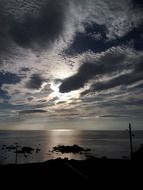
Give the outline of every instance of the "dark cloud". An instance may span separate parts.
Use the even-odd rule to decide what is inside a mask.
[[[36,109],[34,110],[25,110],[19,111],[19,114],[26,114],[39,113],[46,113],[47,111],[40,109]]]
[[[65,92],[69,92],[73,90],[76,90],[82,87],[84,87],[85,83],[89,81],[88,80],[92,79],[94,76],[104,74],[109,74],[116,71],[119,71],[121,68],[122,61],[124,60],[125,56],[120,54],[121,55],[112,54],[108,53],[108,54],[101,58],[99,62],[97,63],[89,62],[83,63],[83,65],[79,68],[78,73],[64,80],[59,89],[60,89],[60,92],[65,93]]]
[[[31,70],[30,69],[26,67],[25,67],[21,68],[22,73],[23,72],[27,72]]]
[[[102,115],[99,117],[109,118],[114,117],[112,118],[116,117],[114,118],[119,117],[129,117],[127,115],[123,115],[113,114],[108,114],[106,115]]]
[[[30,96],[32,97],[27,97],[27,101],[30,102],[35,99],[33,98],[35,97]]]
[[[132,98],[128,98],[127,100],[118,101],[119,105],[120,104],[122,103],[123,105],[132,106],[142,106],[143,104],[143,100],[142,99],[138,99],[133,97]]]
[[[61,36],[64,30],[65,10],[65,8],[66,4],[64,0],[62,1],[54,0],[50,0],[41,8],[40,15],[36,17],[28,15],[25,16],[22,21],[20,20],[13,20],[13,22],[9,31],[11,36],[15,42],[19,45],[23,47],[32,47],[35,43],[43,48],[50,45],[50,44]]]
[[[136,73],[138,74],[134,73],[129,73],[131,74],[125,74],[115,78],[106,82],[99,82],[95,84],[93,84],[91,88],[93,92],[94,91],[98,91],[105,90],[115,87],[122,85],[126,86],[134,83],[143,79],[143,78],[142,74]]]
[[[143,91],[143,83],[140,84],[132,87],[131,90],[134,90]]]
[[[129,110],[130,109],[134,111],[134,109],[131,109],[133,107],[139,106],[137,107],[140,108],[140,105],[142,109],[143,101],[141,98],[141,97],[138,99],[133,97],[129,98],[128,98],[125,100],[121,98],[122,99],[114,99],[113,97],[113,99],[109,101],[101,102],[99,103],[100,107],[106,107],[110,108],[108,107],[114,108],[115,113],[116,112],[120,111],[120,108],[123,108],[122,110],[123,110],[123,112],[124,114],[124,110],[123,109],[127,110]]]
[[[8,33],[8,32],[10,25],[10,18],[4,13],[5,7],[4,9],[4,4],[1,0],[0,2],[0,66],[2,63],[2,59],[1,57],[11,51],[11,39]]]
[[[26,83],[26,87],[30,89],[39,89],[40,88],[42,84],[45,80],[42,76],[41,78],[41,75],[37,74],[33,74],[30,78],[30,80]]]
[[[39,51],[50,46],[54,41],[59,39],[63,35],[65,26],[66,12],[68,3],[66,3],[66,0],[61,1],[55,0],[49,0],[42,3],[41,4],[37,2],[32,2],[35,4],[35,8],[32,9],[36,9],[37,6],[39,10],[39,12],[37,16],[34,12],[29,12],[24,13],[24,11],[21,6],[18,13],[23,12],[22,16],[15,16],[14,12],[18,12],[17,10],[16,1],[7,8],[6,6],[9,2],[0,1],[0,56],[4,55],[6,56],[15,53],[15,49],[16,45],[26,48],[31,48],[37,50],[36,48],[39,47],[38,49]],[[29,3],[25,2],[31,6],[32,6],[30,1]],[[18,6],[20,6],[20,2],[17,2]],[[0,65],[2,62],[0,57],[0,59]]]
[[[45,99],[40,99],[42,100],[37,100],[38,103],[46,103],[48,101]]]
[[[114,38],[116,39],[108,40],[106,35],[109,34],[105,25],[94,24],[86,27],[86,29],[84,33],[77,32],[73,42],[67,50],[65,50],[65,54],[70,55],[76,55],[80,53],[82,53],[89,50],[89,49],[94,52],[101,52],[105,51],[110,48],[113,47],[124,45],[130,46],[129,45],[129,41],[133,41],[133,45],[132,43],[133,48],[139,51],[143,50],[143,40],[142,36],[143,32],[143,20],[141,24],[137,26],[132,28],[133,29],[125,34],[126,35],[119,37]]]
[[[60,1],[58,0],[48,0],[41,3],[37,2],[39,1],[22,2],[17,1],[18,7],[16,6],[9,7],[10,11],[6,10],[4,1],[0,1],[0,27],[1,25],[0,32],[0,49],[4,50],[6,47],[7,51],[11,49],[10,47],[12,43],[12,40],[22,47],[35,48],[38,46],[40,46],[39,50],[49,46],[51,44],[56,40],[63,36],[66,29],[67,20],[67,13],[69,9],[70,3],[65,0]],[[88,50],[89,49],[98,52],[104,51],[112,46],[116,46],[135,37],[135,46],[140,49],[142,45],[141,40],[140,34],[142,34],[142,26],[138,29],[134,28],[132,32],[128,34],[122,39],[118,39],[111,41],[106,41],[106,34],[108,33],[106,23],[102,24],[97,24],[97,22],[91,23],[93,24],[88,24],[88,19],[87,22],[84,26],[86,28],[85,33],[81,32],[81,33],[78,32],[77,31],[70,48],[65,52],[73,52],[80,53]],[[18,12],[16,9],[19,7],[19,12],[23,12],[22,17],[14,16],[14,14],[10,14],[7,12],[14,12],[14,11]],[[28,10],[25,14],[22,5],[27,4],[27,8],[29,11],[28,6],[34,7],[31,10],[28,14]],[[93,36],[94,32],[101,35],[101,39],[95,39],[89,36]],[[83,7],[82,1],[76,2],[77,1],[72,1],[75,5]],[[35,15],[35,7],[38,7],[38,13],[39,14]],[[138,0],[136,4],[141,4],[141,0]]]
[[[124,36],[122,38],[116,39],[116,44],[121,45],[119,44],[123,44],[130,45],[128,44],[130,40],[131,41],[134,43],[132,45],[134,49],[138,51],[142,51],[143,49],[143,36],[142,38],[143,30],[143,20],[142,22],[139,26],[135,27]]]
[[[143,7],[143,1],[141,0],[133,0],[133,3],[134,7],[140,7],[138,8]]]
[[[143,80],[143,64],[142,62],[138,62],[140,63],[136,64],[134,69],[133,72],[126,74],[121,75],[113,79],[106,81],[101,82],[97,82],[97,83],[92,85],[90,90],[88,90],[82,93],[85,94],[89,93],[89,91],[97,91],[108,90],[108,89],[116,87],[122,85],[123,87],[127,87],[127,86],[139,81]]]
[[[106,34],[107,32],[106,27],[105,25],[93,24],[94,25],[89,25],[85,26],[86,28],[84,33],[82,32],[77,32],[73,42],[68,49],[65,50],[65,54],[72,55],[76,55],[80,53],[82,53],[89,50],[89,49],[93,51],[94,52],[100,52],[104,51],[109,48],[113,46],[113,43],[111,42],[106,42]],[[99,37],[95,38],[97,37],[95,36],[101,36]]]
[[[135,68],[135,72],[139,73],[143,73],[143,61],[142,61],[138,63]],[[142,56],[142,58],[143,58],[143,57]]]

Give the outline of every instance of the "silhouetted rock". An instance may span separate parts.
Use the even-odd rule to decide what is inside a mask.
[[[85,149],[77,145],[69,146],[60,145],[53,147],[52,153],[53,152],[61,152],[62,154],[65,153],[80,153],[88,151],[90,151],[90,149]]]
[[[38,147],[35,152],[38,153],[40,150]]]
[[[23,153],[33,154],[31,153],[35,150],[33,148],[29,147],[23,147],[20,149],[24,152]]]

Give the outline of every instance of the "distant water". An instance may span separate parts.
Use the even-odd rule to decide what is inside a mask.
[[[88,148],[92,150],[87,154],[98,157],[117,158],[123,158],[123,157],[128,159],[130,154],[129,151],[129,142],[128,131],[91,131],[69,130],[51,130],[47,131],[0,131],[0,164],[15,163],[15,151],[6,149],[4,147],[12,145],[17,142],[19,146],[29,146],[35,149],[32,154],[28,154],[24,156],[23,154],[18,154],[18,163],[22,163],[41,162],[50,159],[54,159],[58,157],[63,157],[61,158],[67,157],[70,159],[84,159],[86,155],[78,154],[71,154],[73,153],[67,154],[55,153],[51,152],[53,147],[59,145],[71,145],[76,144],[84,148]],[[134,135],[133,140],[133,148],[135,152],[143,142],[143,131],[133,131]],[[40,149],[40,151],[36,153],[36,149]]]

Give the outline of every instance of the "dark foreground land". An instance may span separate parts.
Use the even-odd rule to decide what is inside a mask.
[[[142,159],[138,160],[122,160],[102,159],[90,158],[86,160],[80,161],[74,160],[60,159],[61,158],[54,160],[50,160],[43,163],[26,164],[18,165],[10,164],[12,165],[6,165],[0,166],[0,189],[17,189],[22,190],[41,189],[39,190],[46,189],[53,189],[55,186],[59,189],[76,189],[77,187],[80,189],[87,187],[89,187],[85,189],[100,189],[104,186],[104,189],[110,188],[116,189],[121,188],[119,189],[124,189],[126,183],[126,187],[133,187],[134,184],[136,186],[132,189],[142,189],[143,180],[143,163]],[[142,186],[139,188],[140,184]]]

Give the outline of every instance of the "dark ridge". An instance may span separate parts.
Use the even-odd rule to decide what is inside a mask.
[[[139,149],[135,152],[133,154],[133,159],[142,160],[143,160],[143,144],[142,144]]]

